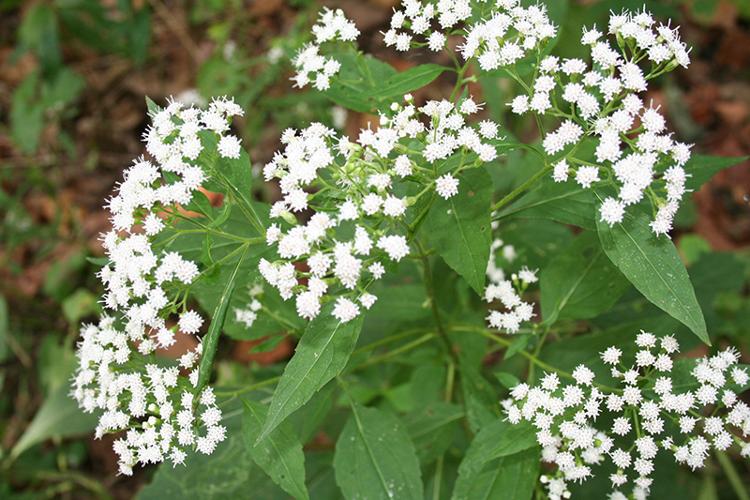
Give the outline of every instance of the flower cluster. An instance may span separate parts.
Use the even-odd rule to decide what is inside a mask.
[[[531,303],[523,301],[521,297],[529,285],[538,281],[535,270],[530,270],[524,266],[518,272],[512,274],[508,280],[502,267],[498,267],[496,254],[499,253],[504,261],[510,264],[515,260],[515,248],[511,245],[504,245],[503,240],[495,239],[491,245],[490,256],[486,272],[488,283],[485,289],[485,299],[488,303],[499,301],[505,310],[492,310],[487,318],[490,326],[510,334],[518,333],[522,323],[530,321],[534,314],[534,308]]]
[[[566,182],[571,174],[580,186],[587,188],[601,181],[617,190],[616,196],[606,197],[600,209],[600,219],[611,225],[622,221],[627,207],[638,203],[647,195],[658,211],[650,226],[656,235],[667,234],[685,191],[686,172],[683,167],[690,157],[688,145],[673,140],[667,131],[664,117],[653,106],[645,106],[638,94],[646,91],[648,81],[680,65],[689,65],[688,52],[676,31],[665,25],[658,25],[646,11],[638,13],[627,12],[610,16],[609,33],[616,43],[617,51],[596,28],[583,32],[582,43],[590,48],[591,65],[580,59],[560,59],[554,56],[547,56],[539,62],[539,73],[529,87],[529,92],[516,97],[510,104],[515,114],[530,112],[564,118],[560,126],[544,136],[543,145],[546,154],[553,158],[553,177],[556,182]],[[596,164],[575,158],[574,154],[585,137],[594,137]],[[649,62],[648,70],[641,69]]]
[[[456,106],[448,101],[430,101],[419,109],[408,95],[404,105],[394,104],[389,113],[381,115],[379,128],[362,130],[355,144],[320,124],[313,124],[301,131],[288,130],[281,136],[284,147],[264,169],[265,180],[277,180],[284,197],[271,208],[271,217],[278,220],[267,230],[267,243],[276,247],[279,259],[273,262],[261,260],[260,270],[266,281],[279,290],[283,300],[295,298],[298,315],[310,320],[318,315],[331,290],[337,298],[333,313],[340,321],[348,321],[360,314],[360,306],[369,309],[376,297],[366,292],[367,285],[382,276],[389,261],[398,262],[410,252],[408,242],[403,233],[403,221],[408,208],[418,197],[408,198],[397,194],[396,185],[409,182],[422,189],[420,196],[431,186],[444,198],[455,195],[458,190],[460,169],[471,166],[468,162],[455,165],[454,169],[441,175],[423,164],[437,164],[457,153],[474,153],[474,165],[494,159],[497,153],[491,142],[498,136],[498,126],[488,120],[473,126],[466,124],[466,117],[480,109],[470,97]],[[296,214],[308,211],[314,212],[304,224],[298,224]],[[430,120],[426,127],[422,119]]]
[[[445,47],[447,39],[446,32],[471,16],[472,12],[469,0],[439,0],[435,2],[416,0],[403,0],[401,10],[395,10],[390,22],[390,29],[384,33],[384,42],[387,47],[394,47],[399,51],[408,51],[413,45],[418,46],[426,44],[429,49],[436,52],[441,50]]]
[[[360,33],[353,22],[347,19],[342,10],[333,10],[325,8],[320,12],[317,24],[313,26],[312,30],[315,40],[301,48],[292,61],[296,73],[293,79],[297,87],[304,87],[311,83],[318,91],[329,89],[331,77],[339,72],[341,65],[336,59],[322,55],[320,49],[323,43],[335,41],[354,42]]]
[[[738,392],[745,389],[750,378],[744,368],[737,366],[739,354],[731,348],[712,356],[699,359],[674,361],[679,345],[673,336],[658,337],[642,331],[635,339],[635,356],[631,363],[625,363],[623,351],[613,346],[600,353],[603,363],[609,366],[618,386],[613,388],[597,384],[595,374],[588,366],[580,365],[569,376],[573,383],[563,383],[557,373],[546,373],[538,387],[521,383],[511,390],[511,397],[503,403],[509,422],[516,424],[524,420],[534,425],[544,461],[555,465],[555,471],[541,478],[551,499],[569,498],[568,482],[583,482],[594,474],[594,467],[610,461],[616,470],[610,477],[614,499],[647,498],[651,484],[655,458],[660,450],[671,454],[676,462],[694,468],[702,467],[712,448],[721,452],[737,442],[744,457],[750,456],[750,446],[735,434],[750,434],[750,407],[738,398]],[[682,363],[693,363],[689,374],[680,375]],[[628,497],[622,492],[632,481],[632,496]],[[684,392],[677,391],[676,387],[695,387]]]
[[[249,329],[255,322],[262,307],[259,297],[263,294],[263,286],[259,282],[250,287],[249,292],[250,301],[245,308],[234,307],[235,320],[239,323],[241,323]]]
[[[180,358],[180,368],[190,373],[187,381],[176,367],[144,365],[138,358],[174,344],[176,331],[191,335],[199,332],[203,320],[197,312],[178,306],[178,294],[199,276],[198,266],[175,252],[168,252],[158,247],[155,240],[179,205],[188,203],[207,175],[196,161],[205,149],[212,148],[226,159],[240,156],[240,139],[228,133],[231,116],[242,115],[242,109],[229,99],[215,99],[205,111],[173,102],[153,115],[153,123],[143,137],[154,162],[141,158],[125,171],[124,179],[108,202],[113,229],[102,237],[109,263],[98,273],[107,290],[102,301],[111,314],[103,316],[98,325],[84,326],[77,353],[79,364],[74,383],[74,396],[85,411],[104,410],[96,435],[127,430],[126,437],[115,442],[121,473],[131,474],[132,465],[159,462],[168,458],[180,464],[185,456],[184,449],[191,446],[208,454],[224,436],[220,411],[215,407],[211,390],[207,389],[197,396],[204,409],[199,421],[193,414],[197,406],[192,400],[198,378],[197,366],[201,351],[201,343]],[[201,424],[207,428],[207,434],[198,438],[197,431]]]
[[[499,0],[497,4],[498,9],[492,13],[490,18],[467,27],[464,43],[458,48],[465,60],[476,58],[482,70],[489,71],[514,64],[546,41],[556,36],[556,29],[549,19],[545,5],[521,6],[519,0]]]

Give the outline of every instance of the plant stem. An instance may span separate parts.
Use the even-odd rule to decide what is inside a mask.
[[[496,203],[492,208],[493,211],[497,211],[507,205],[521,194],[528,190],[532,186],[542,177],[548,173],[553,168],[549,165],[545,164],[546,165],[526,181]]]
[[[747,491],[743,482],[732,462],[725,452],[721,451],[716,451],[715,455],[734,491],[738,499],[743,500],[750,500],[750,496]]]

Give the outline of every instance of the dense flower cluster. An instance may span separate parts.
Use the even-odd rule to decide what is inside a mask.
[[[738,392],[745,390],[750,379],[744,368],[737,365],[739,354],[731,348],[710,357],[675,362],[673,358],[680,348],[673,336],[658,337],[642,331],[635,339],[636,352],[633,361],[626,363],[622,350],[613,346],[600,353],[602,362],[611,367],[611,374],[619,382],[618,387],[612,388],[596,384],[595,373],[586,365],[579,365],[571,374],[572,383],[563,383],[557,373],[546,373],[538,387],[521,383],[511,390],[511,397],[503,403],[509,422],[516,424],[524,420],[534,425],[544,461],[555,465],[555,472],[541,477],[551,499],[569,498],[568,482],[583,482],[594,474],[594,467],[611,461],[617,471],[610,476],[613,489],[612,498],[619,500],[629,498],[643,499],[648,496],[654,470],[654,459],[660,450],[671,454],[676,461],[694,469],[702,467],[711,450],[724,451],[737,442],[744,457],[750,456],[750,446],[736,435],[750,435],[750,406],[738,398]],[[677,363],[692,362],[692,371],[680,379]],[[622,493],[631,481],[632,497]],[[695,387],[682,393],[676,387]]]
[[[390,22],[390,29],[384,33],[384,42],[387,47],[394,47],[399,51],[407,51],[413,46],[426,45],[432,51],[441,51],[446,45],[448,31],[471,16],[472,12],[469,0],[439,0],[435,2],[416,0],[403,0],[401,9],[395,10]]]
[[[519,61],[546,41],[555,37],[556,29],[550,20],[544,5],[521,6],[519,0],[499,0],[497,4],[497,10],[492,13],[489,19],[478,22],[466,28],[465,40],[459,49],[465,60],[476,59],[482,70],[489,71],[513,64]]]
[[[99,324],[84,326],[78,349],[79,366],[74,381],[74,396],[85,411],[103,410],[97,430],[97,437],[109,432],[128,431],[114,445],[122,473],[131,474],[133,465],[160,462],[169,458],[173,463],[181,463],[189,446],[209,454],[224,437],[224,429],[219,423],[222,414],[215,405],[211,388],[206,389],[194,399],[201,345],[183,355],[178,366],[144,364],[139,358],[174,344],[176,331],[191,335],[199,332],[203,320],[198,313],[177,305],[177,292],[186,288],[199,274],[198,266],[177,253],[160,250],[153,242],[166,225],[164,221],[178,204],[187,204],[207,177],[197,160],[206,147],[214,148],[222,157],[237,158],[240,154],[240,140],[228,133],[231,116],[242,115],[242,109],[230,100],[217,98],[205,111],[173,102],[152,116],[153,123],[144,136],[146,147],[156,163],[140,158],[124,174],[124,179],[108,203],[113,229],[102,237],[109,262],[99,273],[106,290],[103,303],[110,312],[101,318]],[[197,419],[195,413],[200,403],[203,409]],[[179,373],[181,368],[189,373],[187,379]],[[199,436],[199,427],[206,427],[206,433]]]
[[[359,315],[361,306],[368,310],[376,298],[366,291],[368,284],[382,276],[389,261],[398,262],[410,252],[402,225],[408,206],[416,201],[396,194],[395,185],[406,180],[428,187],[433,186],[440,196],[447,198],[456,194],[459,187],[458,173],[464,165],[456,165],[453,170],[436,177],[435,170],[426,166],[448,158],[459,151],[476,154],[476,163],[493,160],[497,153],[491,141],[498,137],[498,126],[488,120],[473,126],[466,124],[466,117],[477,112],[480,107],[469,97],[457,106],[447,101],[430,101],[419,109],[408,95],[404,105],[393,104],[390,113],[380,116],[380,128],[362,130],[356,144],[320,124],[313,124],[301,131],[288,130],[281,136],[284,147],[264,169],[265,180],[278,180],[284,198],[273,205],[270,216],[278,220],[267,231],[267,243],[276,247],[279,259],[273,262],[263,259],[259,267],[263,276],[287,300],[295,297],[298,315],[310,320],[319,314],[322,304],[331,297],[337,297],[333,313],[340,321],[348,321]],[[305,224],[299,224],[295,215],[308,210],[314,211]],[[420,143],[420,151],[411,150],[405,143],[410,140]],[[429,127],[420,119],[429,120]],[[321,191],[310,192],[313,187]]]
[[[510,245],[505,245],[501,239],[495,239],[492,244],[486,274],[488,283],[485,289],[485,300],[489,303],[497,301],[503,306],[504,311],[492,310],[487,318],[490,326],[510,334],[518,333],[522,323],[530,321],[534,314],[534,308],[532,304],[522,300],[522,296],[530,284],[537,283],[536,270],[530,270],[524,266],[518,272],[512,274],[508,280],[505,271],[497,265],[497,253],[505,263],[511,264],[516,258],[514,246]]]
[[[528,93],[516,97],[510,104],[516,114],[533,113],[563,118],[560,127],[544,136],[543,145],[545,152],[553,159],[553,177],[556,182],[566,182],[571,175],[579,185],[586,188],[603,181],[617,189],[617,196],[605,198],[600,209],[600,218],[611,225],[623,220],[626,207],[633,205],[648,197],[658,211],[650,226],[656,235],[668,233],[685,189],[686,173],[683,167],[690,157],[688,145],[673,140],[667,131],[664,117],[653,106],[645,106],[638,94],[647,90],[648,81],[680,65],[689,65],[688,52],[675,30],[665,25],[657,25],[649,13],[644,11],[639,13],[626,12],[610,16],[609,33],[616,43],[616,50],[596,28],[583,32],[582,43],[590,48],[591,64],[579,59],[560,59],[554,56],[547,56],[539,62],[539,74],[529,86]],[[577,159],[573,154],[587,137],[594,138],[596,164]]]
[[[341,65],[336,59],[322,55],[320,49],[323,43],[335,41],[354,42],[360,33],[354,23],[346,18],[342,10],[333,10],[326,8],[321,11],[317,24],[311,29],[315,40],[305,45],[296,55],[292,61],[296,73],[293,79],[297,87],[304,87],[311,83],[318,90],[322,91],[329,88],[331,77],[339,72]]]

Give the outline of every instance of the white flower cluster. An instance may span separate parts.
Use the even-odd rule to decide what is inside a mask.
[[[524,266],[517,273],[513,273],[508,280],[502,268],[497,266],[496,255],[498,251],[506,262],[511,263],[515,258],[515,248],[511,245],[504,245],[503,240],[495,239],[492,244],[486,273],[488,284],[485,289],[485,300],[489,303],[499,301],[506,311],[492,310],[487,318],[490,326],[511,334],[518,333],[522,323],[530,321],[534,314],[534,308],[531,303],[523,301],[521,297],[530,284],[536,283],[538,279],[535,271],[530,270]]]
[[[458,48],[465,60],[476,58],[482,70],[489,71],[514,64],[543,43],[556,36],[556,29],[550,20],[544,5],[521,6],[519,0],[499,0],[497,4],[498,10],[492,13],[490,18],[467,27],[464,43]]]
[[[657,24],[646,11],[638,13],[626,12],[610,16],[609,33],[620,50],[615,50],[599,31],[593,29],[583,32],[582,43],[590,47],[592,65],[580,59],[561,59],[550,55],[539,62],[539,74],[531,85],[531,94],[517,96],[510,104],[514,112],[520,114],[530,112],[565,118],[562,124],[544,137],[543,144],[546,153],[555,158],[553,177],[556,182],[565,182],[572,173],[580,186],[588,188],[601,180],[600,174],[604,170],[609,172],[610,183],[618,190],[617,197],[607,197],[600,209],[600,219],[611,225],[622,221],[626,207],[639,203],[646,195],[659,210],[650,226],[656,235],[666,234],[671,230],[673,219],[685,190],[686,174],[683,167],[690,157],[688,145],[673,140],[658,109],[644,105],[638,94],[645,91],[649,80],[680,65],[689,65],[688,53],[676,30]],[[595,137],[595,164],[576,159],[573,155],[584,137]],[[651,63],[647,74],[637,63]]]
[[[689,376],[692,383],[669,376],[677,370],[673,358],[680,348],[673,336],[657,337],[650,333],[642,332],[635,337],[636,351],[632,364],[624,364],[623,353],[618,347],[610,347],[601,353],[603,363],[610,366],[613,377],[619,381],[619,387],[609,388],[595,383],[595,372],[581,364],[572,372],[573,383],[564,384],[556,373],[546,373],[538,387],[521,383],[511,390],[511,397],[502,403],[509,421],[516,424],[524,420],[534,425],[544,461],[555,465],[555,472],[540,477],[551,499],[570,498],[569,482],[582,482],[593,476],[593,468],[610,461],[616,470],[610,477],[613,489],[610,499],[647,499],[651,485],[655,457],[660,450],[671,453],[677,463],[685,464],[694,469],[702,467],[712,448],[721,452],[737,442],[744,457],[750,457],[750,446],[737,436],[750,434],[750,407],[738,397],[750,379],[744,368],[737,366],[739,354],[731,348],[714,355],[697,360]],[[621,491],[632,481],[632,492],[629,497]],[[685,387],[697,387],[684,392],[675,391],[677,386]]]
[[[307,44],[297,53],[292,62],[296,71],[296,75],[292,78],[296,86],[301,88],[311,83],[318,91],[324,91],[330,87],[330,78],[340,71],[341,64],[336,59],[322,55],[320,49],[323,43],[336,41],[349,42],[354,42],[360,33],[353,22],[347,19],[343,11],[339,9],[333,10],[325,8],[320,12],[317,24],[313,26],[312,31],[315,41]]]
[[[242,323],[249,329],[255,322],[262,307],[262,305],[258,297],[262,295],[263,291],[263,286],[259,282],[250,287],[249,292],[250,300],[245,308],[234,307],[235,321]]]
[[[103,243],[109,262],[99,273],[106,290],[103,300],[105,307],[114,313],[102,317],[98,326],[84,326],[77,353],[79,364],[74,383],[74,396],[85,411],[104,410],[96,435],[127,430],[126,437],[114,443],[122,473],[130,474],[134,465],[158,462],[169,458],[175,463],[181,463],[188,445],[208,454],[223,437],[223,427],[217,425],[222,415],[214,404],[210,389],[199,396],[205,410],[200,419],[209,431],[204,437],[196,437],[198,422],[193,415],[192,393],[198,377],[197,365],[202,346],[185,354],[180,362],[181,368],[189,371],[189,384],[175,367],[167,368],[143,365],[138,358],[174,344],[176,329],[185,334],[197,334],[204,321],[197,312],[178,308],[177,292],[185,289],[199,274],[198,266],[175,252],[166,252],[154,246],[155,238],[165,226],[163,220],[179,204],[187,204],[207,177],[197,161],[209,140],[223,157],[238,158],[240,153],[240,140],[228,133],[231,116],[242,115],[242,109],[232,101],[224,98],[214,100],[205,111],[173,102],[153,116],[153,123],[143,137],[155,163],[140,158],[126,171],[116,193],[108,202],[113,230],[103,236]],[[180,318],[174,327],[166,323],[178,313]],[[175,396],[183,403],[173,403]]]
[[[417,0],[403,0],[401,9],[395,10],[390,23],[390,29],[384,33],[384,42],[387,47],[394,47],[399,51],[408,51],[413,45],[421,45],[426,44],[429,49],[436,52],[441,50],[445,47],[447,39],[446,32],[468,18],[472,15],[470,0],[438,0],[434,2]]]
[[[266,281],[276,288],[285,300],[295,297],[297,311],[302,318],[311,319],[318,315],[332,284],[337,288],[331,293],[337,297],[333,313],[340,321],[348,321],[359,315],[361,306],[367,309],[374,303],[376,297],[366,292],[367,284],[383,275],[387,260],[398,262],[409,253],[408,240],[401,234],[407,207],[415,201],[396,195],[394,184],[408,179],[421,187],[434,185],[439,195],[447,198],[456,194],[458,187],[457,175],[462,165],[436,179],[434,170],[420,165],[424,161],[431,163],[446,159],[457,152],[474,153],[476,164],[494,159],[497,153],[489,140],[497,138],[498,130],[494,123],[486,121],[474,126],[466,124],[465,116],[478,112],[479,106],[471,99],[466,99],[457,106],[447,101],[431,101],[418,109],[407,95],[406,105],[393,104],[390,114],[380,116],[380,128],[362,130],[356,143],[337,137],[334,131],[316,123],[301,131],[286,130],[281,138],[285,149],[263,168],[266,181],[278,180],[284,198],[273,205],[270,215],[280,221],[267,230],[267,244],[275,246],[280,259],[273,262],[262,260],[259,268]],[[313,212],[305,224],[298,224],[295,215],[308,210]],[[405,144],[410,141],[424,146],[413,151]],[[430,125],[426,127],[420,118],[429,118]],[[284,224],[291,226],[287,231],[281,229]],[[322,191],[310,192],[313,187]],[[324,199],[317,195],[326,192]]]

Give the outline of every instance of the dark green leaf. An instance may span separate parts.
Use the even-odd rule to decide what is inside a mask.
[[[295,498],[300,499],[305,499],[309,498],[305,482],[305,475],[304,456],[301,445],[288,422],[283,423],[260,442],[256,442],[266,415],[266,407],[260,403],[248,400],[243,400],[245,408],[242,423],[243,436],[246,451],[252,460],[272,478],[274,482]]]
[[[449,68],[435,64],[423,64],[408,69],[402,72],[393,75],[380,85],[378,85],[379,89],[376,93],[374,97],[379,100],[391,97],[402,97],[411,91],[426,86]]]
[[[444,259],[446,263],[465,279],[481,297],[483,293],[491,240],[490,206],[492,195],[492,182],[485,169],[470,169],[461,174],[458,194],[448,199],[436,196],[422,227],[423,232],[432,248]]]
[[[693,155],[683,168],[689,175],[686,182],[686,188],[689,190],[697,190],[712,177],[718,172],[724,169],[748,160],[749,156],[737,157],[729,157],[698,155]]]
[[[467,484],[460,475],[456,487],[456,491],[470,487],[468,496],[455,495],[454,498],[469,498],[473,500],[492,500],[502,498],[517,500],[529,500],[534,492],[538,478],[541,460],[539,447],[534,447],[489,463],[485,471],[478,476],[472,484]]]
[[[373,408],[366,408],[353,403],[351,416],[347,422],[336,444],[334,459],[334,466],[336,481],[347,499],[365,498],[370,499],[423,499],[423,489],[420,468],[415,449],[405,429],[396,417],[391,413]]]
[[[629,285],[627,281],[604,253],[595,233],[587,232],[579,236],[556,258],[541,272],[540,279],[542,315],[546,323],[550,324],[561,318],[585,319],[594,317],[607,310],[614,304]]]
[[[705,343],[710,344],[704,318],[687,272],[671,239],[665,236],[658,237],[653,234],[649,226],[650,215],[635,209],[628,212],[622,222],[611,226],[597,219],[598,234],[602,247],[609,258],[629,281],[651,302],[684,324]]]

